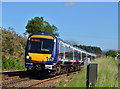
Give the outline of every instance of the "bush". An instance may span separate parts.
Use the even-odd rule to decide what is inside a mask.
[[[2,60],[0,61],[4,61],[1,63],[3,64],[2,67],[4,70],[16,69],[23,70],[25,69],[25,63],[23,58],[25,54],[24,55],[25,50],[24,50],[26,45],[27,39],[21,36],[17,33],[15,32],[13,28],[6,28],[8,29],[2,28],[0,35],[0,38],[2,34]]]
[[[4,57],[2,60],[2,69],[4,70],[8,69],[6,70],[15,69],[19,69],[24,70],[25,68],[24,64],[22,65],[20,64],[19,59],[16,60],[12,58],[9,58],[7,61]]]
[[[8,36],[6,36],[6,39],[10,41],[10,37]]]
[[[9,51],[10,54],[13,54],[14,50],[14,48],[10,48]]]
[[[112,50],[108,50],[110,51],[107,51],[105,55],[108,56],[116,57],[117,56],[117,52]]]
[[[5,69],[10,69],[9,64],[6,59],[2,58],[2,67],[3,71]]]

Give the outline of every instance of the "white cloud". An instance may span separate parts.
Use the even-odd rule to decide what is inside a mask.
[[[76,3],[74,2],[68,2],[63,5],[65,6],[75,6]]]

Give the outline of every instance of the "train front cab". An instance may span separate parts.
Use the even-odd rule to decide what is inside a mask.
[[[43,35],[32,35],[28,38],[27,47],[26,45],[25,60],[25,65],[28,70],[36,71],[41,72],[46,72],[50,73],[50,72],[55,70],[55,66],[53,65],[56,61],[57,55],[54,53],[57,53],[57,45],[56,47],[57,43],[56,40],[53,36]]]

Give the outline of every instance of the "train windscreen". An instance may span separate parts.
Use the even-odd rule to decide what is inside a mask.
[[[31,38],[29,46],[29,52],[34,53],[48,54],[52,54],[53,49],[54,45],[54,40],[50,39],[36,38]]]

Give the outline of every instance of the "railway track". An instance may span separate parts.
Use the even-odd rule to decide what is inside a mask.
[[[5,81],[3,81],[1,85],[0,83],[0,86],[5,86],[10,84],[17,83],[22,81],[26,81],[30,79],[28,78],[18,78],[20,79],[16,79]]]
[[[34,86],[36,86],[50,81],[56,79],[60,78],[60,76],[55,76],[55,77],[42,80],[40,82],[30,85],[24,88],[36,87]]]
[[[79,72],[79,71],[76,72],[72,72],[67,74],[62,74],[62,75],[59,75],[54,77],[46,77],[46,78],[38,80],[40,79],[20,78],[20,79],[14,79],[15,80],[3,81],[2,84],[0,84],[0,86],[2,86],[3,89],[5,89],[6,87],[25,87],[26,88],[34,87],[51,81],[54,81],[54,80],[60,79],[61,77],[63,77],[63,76],[68,76]],[[19,86],[16,86],[16,84],[19,84]],[[21,85],[25,84],[24,86],[20,86]],[[22,83],[20,84],[20,83]],[[25,83],[26,83],[26,84]]]
[[[75,72],[64,74],[56,76],[51,78],[45,79],[37,83],[30,85],[24,88],[29,88],[34,87],[41,84],[48,82],[53,80],[58,79],[64,76],[67,76],[78,73],[80,72],[78,71],[76,72]]]

